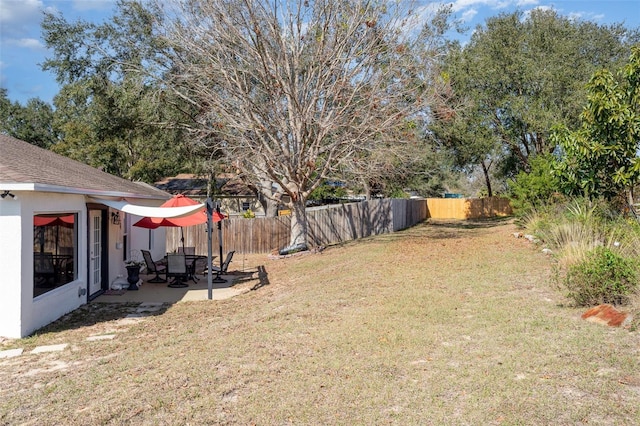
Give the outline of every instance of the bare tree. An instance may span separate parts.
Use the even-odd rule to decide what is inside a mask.
[[[363,0],[176,0],[170,2],[157,0],[158,28],[173,53],[164,77],[165,83],[198,108],[198,133],[215,133],[229,161],[246,176],[257,182],[272,181],[286,196],[281,199],[292,212],[290,247],[306,246],[307,226],[305,207],[308,196],[325,178],[355,158],[366,158],[366,153],[392,145],[394,152],[401,152],[404,140],[397,138],[398,131],[423,118],[432,97],[434,58],[425,57],[425,47],[433,45],[434,32],[421,29],[426,9],[412,9],[409,1]],[[272,191],[272,185],[255,186],[267,188],[261,195],[278,199],[282,194]]]

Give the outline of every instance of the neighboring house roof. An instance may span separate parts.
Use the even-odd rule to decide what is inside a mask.
[[[156,187],[171,194],[183,194],[190,197],[197,198],[207,198],[207,179],[193,174],[180,174],[174,177],[170,177],[155,183]],[[225,174],[220,176],[216,180],[216,186],[221,196],[242,197],[255,197],[255,193],[242,182],[237,176]]]
[[[251,190],[248,186],[237,177],[234,177],[229,179],[222,185],[221,192],[224,196],[225,195],[240,197],[255,197],[255,192]]]
[[[207,179],[193,174],[180,174],[173,177],[169,177],[155,183],[156,187],[173,195],[180,194],[195,198],[207,198]]]
[[[152,199],[169,199],[168,194],[150,185],[140,182],[134,182],[120,178],[97,169],[18,139],[0,134],[0,190],[17,190],[72,193],[79,194]]]

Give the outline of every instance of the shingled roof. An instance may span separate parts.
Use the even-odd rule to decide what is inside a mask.
[[[168,199],[169,195],[165,192],[144,183],[129,181],[104,172],[97,169],[18,139],[0,134],[0,190],[27,190],[49,192],[58,192],[135,198],[158,199]]]
[[[206,177],[186,173],[171,177],[167,177],[161,181],[154,183],[156,187],[171,194],[183,194],[193,198],[200,198],[202,199],[207,197],[207,186],[208,182]],[[217,196],[230,197],[254,197],[255,193],[249,189],[235,174],[222,174],[216,177],[216,185],[218,192]]]
[[[180,174],[173,177],[168,177],[160,181],[155,183],[155,188],[156,187],[171,194],[181,194],[193,198],[207,198],[207,186],[208,182],[206,178],[191,174]]]

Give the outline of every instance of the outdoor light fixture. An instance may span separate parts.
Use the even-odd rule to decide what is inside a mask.
[[[12,198],[13,199],[17,199],[17,196],[9,191],[10,190],[5,190],[0,196],[3,200],[4,199],[8,196]]]
[[[112,224],[116,225],[120,225],[120,217],[119,212],[112,212],[111,215],[111,220]]]

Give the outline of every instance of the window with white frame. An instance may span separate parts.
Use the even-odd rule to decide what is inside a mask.
[[[70,213],[40,214],[33,215],[33,260],[34,282],[34,297],[38,296],[75,280],[78,275],[77,265],[78,227],[78,213]]]

